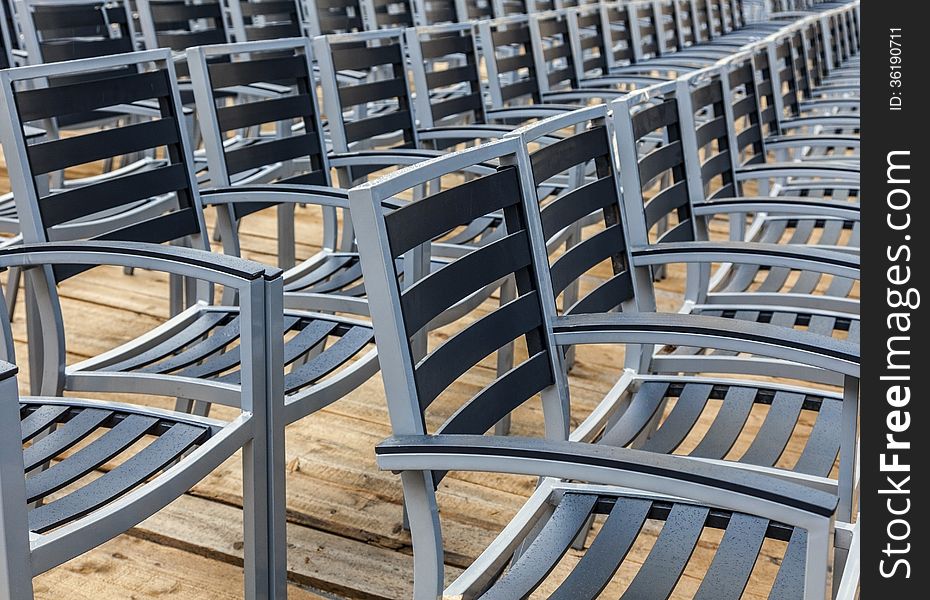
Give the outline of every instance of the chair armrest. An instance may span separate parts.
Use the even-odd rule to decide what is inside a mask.
[[[486,118],[490,121],[498,121],[512,119],[528,120],[531,119],[541,119],[574,111],[578,109],[578,105],[562,105],[552,104],[518,106],[494,109],[490,109],[486,111]]]
[[[787,135],[789,136],[773,136],[765,139],[765,145],[766,149],[790,148],[800,147],[827,147],[860,148],[860,137],[852,135],[797,136]],[[856,158],[852,156],[848,158]]]
[[[209,189],[200,192],[202,200],[205,204],[214,205],[248,203],[270,203],[313,204],[321,206],[331,206],[339,208],[348,208],[348,192],[342,189],[322,186],[283,184],[260,184]]]
[[[800,162],[766,163],[741,167],[736,170],[736,180],[741,181],[772,178],[789,178],[793,177],[806,178],[811,178],[815,177],[824,178],[846,179],[858,181],[860,174],[858,166],[847,165],[832,163],[818,163],[814,161]]]
[[[91,266],[108,265],[149,269],[242,289],[248,288],[249,282],[262,278],[273,279],[282,276],[282,270],[244,259],[202,250],[174,246],[131,242],[109,241],[74,241],[19,245],[0,249],[0,269],[15,267],[27,268],[44,265],[78,265]]]
[[[677,456],[585,443],[513,437],[470,435],[411,435],[390,437],[375,447],[377,462],[381,469],[396,471],[425,470],[455,470],[520,474],[576,480],[634,489],[687,499],[723,508],[767,517],[798,526],[831,518],[839,501],[836,496],[816,489],[759,474]]]
[[[699,315],[671,313],[604,313],[600,314],[563,316],[555,318],[554,337],[556,345],[567,346],[582,344],[608,344],[612,343],[685,346],[744,352],[797,363],[856,378],[859,377],[860,345],[830,337],[770,324]]]
[[[392,149],[390,150],[374,150],[331,154],[329,158],[330,166],[335,168],[346,167],[378,166],[382,168],[394,166],[407,166],[414,165],[426,160],[443,156],[446,154],[439,151],[415,149]],[[489,165],[476,165],[462,171],[482,175],[496,173],[496,167]]]
[[[780,129],[787,130],[818,126],[844,128],[859,128],[861,123],[859,116],[855,116],[845,115],[841,116],[821,115],[812,116],[798,117],[785,120],[780,123]]]
[[[693,214],[700,216],[708,216],[720,214],[745,213],[756,213],[761,212],[783,214],[790,214],[829,217],[853,221],[860,221],[860,204],[847,201],[822,199],[814,197],[777,196],[773,197],[761,196],[759,197],[736,197],[713,199],[708,199],[693,203]]]

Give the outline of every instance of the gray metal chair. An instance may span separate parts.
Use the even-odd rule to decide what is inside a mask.
[[[27,68],[0,73],[4,85],[2,137],[26,242],[45,242],[54,226],[152,197],[168,197],[166,208],[154,215],[139,212],[135,222],[111,221],[109,230],[96,238],[185,245],[204,250],[209,249],[200,196],[193,178],[192,161],[184,126],[170,51],[160,50]],[[30,361],[39,379],[33,388],[45,394],[105,391],[180,397],[179,407],[189,411],[191,402],[204,411],[210,404],[234,401],[247,371],[240,368],[240,320],[238,306],[215,304],[210,290],[189,286],[182,290],[190,307],[143,336],[75,364],[67,364],[63,334],[48,313],[56,295],[57,284],[82,270],[61,268],[54,273],[33,272],[34,304],[41,320],[30,319]],[[286,405],[282,419],[294,421],[336,400],[368,379],[378,368],[369,324],[329,315],[287,310],[277,331],[288,339],[284,351]],[[27,145],[22,134],[23,124],[80,110],[89,110],[142,99],[156,101],[162,112],[159,118],[99,132]],[[163,148],[166,161],[150,169],[54,193],[42,193],[35,184],[43,172],[126,152],[130,148]],[[234,188],[231,200],[245,207],[251,198]],[[28,87],[49,78],[57,83],[49,87]],[[81,74],[74,84],[66,77]],[[108,76],[115,67],[121,75]]]
[[[368,288],[394,437],[376,447],[379,467],[400,472],[414,543],[414,598],[457,597],[515,598],[527,596],[544,582],[557,598],[595,598],[607,586],[648,523],[665,522],[661,532],[625,593],[627,598],[668,597],[708,528],[725,528],[720,546],[703,575],[699,598],[737,597],[743,591],[764,538],[771,536],[788,542],[778,570],[767,582],[776,598],[826,598],[830,546],[848,536],[834,534],[833,517],[837,498],[813,488],[710,462],[568,440],[570,392],[561,362],[562,347],[582,343],[710,345],[808,363],[858,379],[858,348],[801,331],[787,337],[779,327],[718,318],[640,313],[583,315],[556,318],[545,242],[530,161],[519,139],[507,139],[426,162],[349,191]],[[526,474],[542,478],[535,493],[482,555],[443,592],[443,543],[435,488],[447,472],[457,470]],[[505,213],[506,235],[498,241],[464,256],[407,289],[398,287],[395,258],[412,253],[428,257],[429,241],[439,233],[501,209]],[[419,358],[410,342],[421,328],[449,306],[491,280],[508,275],[516,277],[516,298],[475,320],[467,320],[460,331]],[[504,375],[490,377],[483,389],[463,402],[443,393],[462,375],[515,340],[526,348],[525,358]],[[484,436],[505,414],[540,398],[546,421],[546,439]],[[395,209],[396,199],[408,190],[472,164],[492,162],[501,163],[498,173],[464,182]],[[596,538],[565,579],[545,582],[592,515],[607,515]],[[610,144],[585,145],[585,149],[608,153]],[[587,217],[587,209],[576,209],[576,216]]]
[[[285,470],[283,454],[272,453],[268,435],[283,435],[282,412],[281,338],[274,332],[282,330],[281,273],[251,262],[190,249],[146,244],[110,241],[54,243],[22,246],[0,251],[0,269],[19,268],[52,276],[63,271],[109,265],[149,269],[194,279],[204,288],[219,284],[237,289],[240,299],[241,380],[223,400],[238,411],[233,419],[224,421],[119,402],[59,396],[50,386],[39,396],[17,399],[16,368],[4,363],[0,368],[0,435],[0,573],[0,598],[15,600],[33,599],[32,578],[112,539],[161,510],[242,449],[245,597],[250,599],[283,597],[286,573],[276,534],[284,531],[284,510],[274,505],[272,491],[283,497],[272,478]],[[61,328],[62,316],[57,295],[51,294],[43,308],[45,330]],[[4,359],[13,360],[13,342],[8,323],[2,322]],[[47,362],[36,366],[54,371],[59,368],[50,351]],[[109,462],[106,472],[97,469]]]

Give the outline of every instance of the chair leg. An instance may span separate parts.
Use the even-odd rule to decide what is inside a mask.
[[[249,600],[279,599],[286,598],[286,536],[283,525],[285,517],[283,507],[284,500],[283,485],[278,489],[272,482],[273,478],[284,476],[284,464],[272,465],[273,461],[283,463],[283,453],[270,453],[268,447],[262,442],[254,439],[243,448],[243,507],[245,598]]]
[[[23,476],[24,469],[21,446],[17,443],[0,445],[0,600],[33,600],[32,580],[25,484]],[[15,377],[0,381],[0,433],[4,440],[19,440],[19,406],[17,401],[17,385]]]
[[[9,321],[12,322],[15,315],[16,302],[18,297],[20,287],[22,280],[22,270],[18,267],[11,267],[8,272],[7,290],[5,294],[7,304]]]
[[[415,516],[411,522],[411,536],[414,552],[414,600],[435,600],[442,595],[444,583],[443,547],[437,508],[432,487],[432,478],[429,472],[407,471],[401,474],[404,492],[404,501],[407,513]]]
[[[285,203],[277,207],[278,251],[278,266],[283,269],[288,269],[293,267],[296,263],[296,254],[295,245],[296,241],[294,211],[294,205]]]

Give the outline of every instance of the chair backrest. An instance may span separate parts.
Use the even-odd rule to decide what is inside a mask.
[[[741,167],[765,162],[764,135],[754,68],[754,58],[752,53],[746,53],[729,58],[726,62],[726,90],[730,105],[730,117],[735,137],[731,143],[735,164]]]
[[[596,5],[586,5],[567,11],[570,39],[575,72],[581,79],[608,74],[608,48],[604,31],[601,7]]]
[[[662,51],[658,21],[659,17],[656,13],[655,6],[650,2],[634,2],[629,4],[628,8],[631,27],[635,32],[632,38],[634,50],[639,61],[660,55]]]
[[[430,128],[443,121],[455,123],[485,123],[484,101],[479,68],[479,62],[472,25],[465,23],[412,28],[407,29],[405,36],[414,78],[416,113],[422,128]]]
[[[604,35],[604,43],[608,68],[613,68],[630,64],[638,60],[637,42],[639,33],[638,28],[632,25],[633,21],[628,3],[617,2],[601,4],[601,29]]]
[[[513,16],[487,21],[483,21],[478,24],[481,49],[485,59],[491,103],[494,108],[523,104],[535,104],[541,101],[540,91],[532,43],[528,16]]]
[[[549,263],[551,283],[557,306],[562,314],[603,313],[618,309],[633,310],[635,293],[621,214],[619,182],[613,146],[613,134],[605,104],[556,116],[522,127],[513,133],[530,152],[530,159],[535,195],[538,204],[543,235],[549,248]]]
[[[142,32],[146,47],[150,49],[167,48],[180,52],[194,46],[225,43],[229,41],[227,32],[223,4],[218,0],[204,0],[195,4],[189,0],[136,0]]]
[[[372,30],[410,27],[417,25],[411,0],[360,0],[365,29]]]
[[[761,44],[753,49],[753,64],[755,72],[756,88],[756,95],[759,107],[761,132],[763,139],[770,136],[779,134],[781,114],[780,109],[780,94],[776,94],[774,75],[774,61],[768,44]]]
[[[316,37],[312,45],[319,66],[325,114],[328,120],[334,152],[346,152],[371,147],[376,141],[383,146],[385,141],[395,148],[417,148],[416,126],[408,84],[403,30],[395,29]],[[358,84],[354,78],[340,78],[341,73],[363,73],[366,77]]]
[[[237,41],[255,41],[297,37],[303,36],[302,12],[296,0],[226,0],[235,37]]]
[[[576,62],[573,54],[569,28],[569,19],[566,11],[551,11],[530,15],[529,19],[532,54],[538,76],[538,84],[542,94],[562,90],[578,88],[578,75],[575,70]]]
[[[313,37],[320,35],[326,35],[338,33],[350,33],[364,30],[364,24],[360,0],[303,0],[303,11],[307,22],[308,34]]]
[[[654,5],[654,10],[660,46],[663,53],[675,52],[683,46],[680,23],[678,18],[675,0],[657,0]]]
[[[213,186],[245,185],[252,181],[292,184],[330,186],[329,171],[313,80],[310,44],[304,37],[280,40],[197,47],[188,51],[196,102],[209,164],[210,181]],[[236,217],[262,209],[268,204],[236,205]],[[302,125],[301,129],[294,131],[294,125]],[[267,135],[272,126],[275,135]],[[249,86],[257,88],[250,95]]]
[[[519,139],[505,139],[429,161],[350,190],[350,204],[357,231],[393,431],[397,435],[422,433],[483,434],[505,416],[542,393],[562,395],[557,405],[561,414],[546,410],[547,430],[552,437],[564,439],[567,434],[566,420],[567,392],[551,339],[552,292],[547,279],[538,276],[534,248],[545,248],[540,243],[539,215],[527,212],[527,186],[533,186]],[[405,274],[411,272],[411,265],[427,261],[431,240],[478,219],[503,213],[502,237],[452,261],[413,284],[402,286],[397,265],[403,261]],[[515,279],[514,298],[483,316],[467,315],[453,324],[462,328],[437,347],[427,348],[424,356],[417,351],[415,338],[434,318],[491,284],[511,277]],[[515,343],[525,348],[527,357],[499,376],[488,373],[479,363]],[[443,393],[466,373],[472,382],[485,377],[478,393],[464,400]],[[397,208],[397,198],[422,185],[440,180],[443,188]],[[471,179],[460,177],[462,168],[487,163],[501,165],[496,173]]]
[[[17,17],[20,21],[23,32],[25,45],[31,64],[66,61],[135,51],[133,24],[128,0],[17,0]]]
[[[801,115],[798,78],[796,77],[794,45],[792,41],[795,33],[788,33],[769,41],[767,47],[772,83],[774,90],[772,95],[777,115],[777,122],[779,126],[783,120]]]
[[[695,241],[695,231],[689,194],[681,127],[678,112],[678,101],[675,95],[677,82],[671,82],[629,94],[613,102],[612,107],[617,136],[624,204],[630,243],[635,248],[668,242]]]
[[[532,0],[493,0],[495,8],[494,13],[495,18],[499,18],[511,16],[525,15],[533,11],[533,4]]]
[[[698,39],[697,33],[695,29],[696,25],[694,14],[694,5],[692,0],[674,0],[674,7],[679,28],[678,34],[681,48],[697,43]]]
[[[694,29],[698,42],[706,42],[713,38],[713,30],[711,21],[709,8],[707,0],[691,0],[693,8],[692,12],[694,23]]]
[[[1,71],[2,139],[25,241],[31,242],[92,237],[99,239],[156,243],[186,243],[208,250],[202,211],[194,176],[170,50],[157,50]],[[24,126],[110,107],[139,107],[132,121],[116,122],[112,127],[75,136],[26,144]],[[81,178],[88,173],[72,169],[108,159],[141,154],[151,157],[123,173],[110,173],[104,178]],[[64,171],[66,188],[49,190],[43,183],[45,174]],[[59,271],[59,280],[76,271]]]

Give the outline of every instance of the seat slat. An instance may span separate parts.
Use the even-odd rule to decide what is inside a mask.
[[[35,467],[52,459],[78,442],[99,426],[112,415],[111,411],[95,409],[85,409],[57,428],[48,435],[38,440],[30,446],[24,449],[23,454],[24,467],[27,472]]]
[[[613,426],[604,433],[600,443],[613,446],[625,446],[629,444],[641,433],[660,407],[668,389],[668,382],[654,382],[650,381],[643,383],[635,394],[628,408]]]
[[[62,461],[52,465],[47,469],[34,474],[26,480],[27,502],[34,502],[60,489],[98,467],[117,455],[135,442],[152,429],[158,422],[158,418],[138,415],[129,415],[101,436]]]
[[[44,405],[32,412],[21,421],[22,441],[27,442],[63,417],[69,408],[65,406],[49,405]]]
[[[179,423],[174,425],[150,444],[101,477],[63,497],[33,509],[29,514],[29,529],[34,532],[41,533],[81,517],[121,496],[146,481],[204,438],[209,431],[205,428]]]
[[[765,538],[769,520],[739,513],[732,513],[722,540],[693,600],[738,600],[746,587]]]
[[[709,512],[708,508],[675,503],[651,551],[630,585],[621,597],[627,600],[647,598],[654,599],[669,598],[684,570],[702,533]]]
[[[708,429],[703,438],[689,455],[702,458],[723,459],[735,443],[747,420],[752,408],[757,393],[755,389],[742,387],[730,387],[726,393],[721,407],[715,420]]]
[[[147,350],[124,360],[108,366],[107,371],[131,371],[148,365],[174,352],[206,334],[228,316],[225,312],[211,311],[199,315],[195,321],[167,339],[159,343]]]
[[[837,400],[824,399],[806,445],[793,470],[797,472],[824,477],[829,476],[839,451],[841,442],[842,420],[842,402]]]
[[[685,386],[674,408],[656,432],[644,444],[641,449],[661,453],[672,453],[686,437],[697,421],[706,405],[713,387],[707,384],[691,384]]]
[[[766,418],[749,448],[740,459],[741,462],[766,466],[773,466],[782,454],[797,423],[804,401],[804,394],[778,391],[775,395]]]
[[[293,393],[308,385],[316,382],[341,366],[366,346],[374,340],[374,332],[370,327],[360,326],[354,326],[327,349],[303,365],[294,369],[286,375],[284,384],[286,393]]]
[[[805,562],[807,550],[807,531],[795,528],[792,533],[788,546],[769,596],[769,600],[802,600],[804,596]]]
[[[482,600],[508,600],[527,597],[547,576],[566,552],[586,521],[597,501],[597,496],[572,493],[564,496],[537,537],[509,570],[482,596]]]

